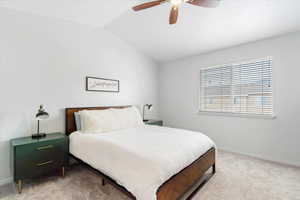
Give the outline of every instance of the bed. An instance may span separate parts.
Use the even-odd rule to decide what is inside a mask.
[[[96,107],[66,108],[66,133],[70,139],[70,155],[74,158],[98,173],[103,179],[103,183],[109,183],[127,195],[130,199],[149,200],[175,200],[181,198],[202,178],[205,183],[215,172],[215,147],[212,141],[203,134],[183,130],[164,127],[148,126],[144,126],[130,129],[113,131],[105,134],[96,134],[82,133],[76,129],[74,113],[83,110],[104,110],[112,108],[121,110],[130,106],[119,106],[117,107]],[[212,172],[208,179],[203,179],[205,174],[211,168]],[[175,148],[178,143],[179,147]]]

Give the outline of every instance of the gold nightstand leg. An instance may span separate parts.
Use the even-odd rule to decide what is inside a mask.
[[[17,189],[19,194],[21,194],[22,190],[22,181],[20,180],[18,180],[17,185]]]
[[[62,167],[62,177],[66,176],[65,175],[65,167]]]

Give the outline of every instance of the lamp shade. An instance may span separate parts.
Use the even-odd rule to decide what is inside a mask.
[[[40,107],[37,114],[36,113],[36,118],[39,120],[43,120],[49,118],[49,114],[47,113],[43,107],[43,105],[40,105]]]
[[[147,109],[150,110],[152,109],[153,105],[151,104],[146,104]]]

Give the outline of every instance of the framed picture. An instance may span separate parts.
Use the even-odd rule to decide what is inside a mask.
[[[119,92],[119,80],[108,79],[92,77],[86,77],[86,91],[106,92]]]

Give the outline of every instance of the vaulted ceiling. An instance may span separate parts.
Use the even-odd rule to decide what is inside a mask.
[[[128,10],[133,5],[138,2],[134,0],[74,0],[0,0],[0,7],[4,7],[30,13],[36,14],[42,16],[50,17],[67,20],[83,24],[87,24],[95,26],[101,27],[112,21],[115,18],[120,16],[124,12]]]
[[[179,19],[177,25],[169,25],[168,21],[170,5],[166,4],[138,12],[134,12],[129,8],[139,3],[145,2],[145,0],[110,0],[106,1],[102,0],[0,0],[0,6],[25,12],[33,13],[38,15],[73,21],[83,24],[87,24],[99,27],[104,27],[149,56],[160,62],[164,62],[192,55],[199,54],[241,44],[276,36],[283,34],[300,30],[300,0],[222,0],[219,8],[203,8],[186,4],[180,7]]]

